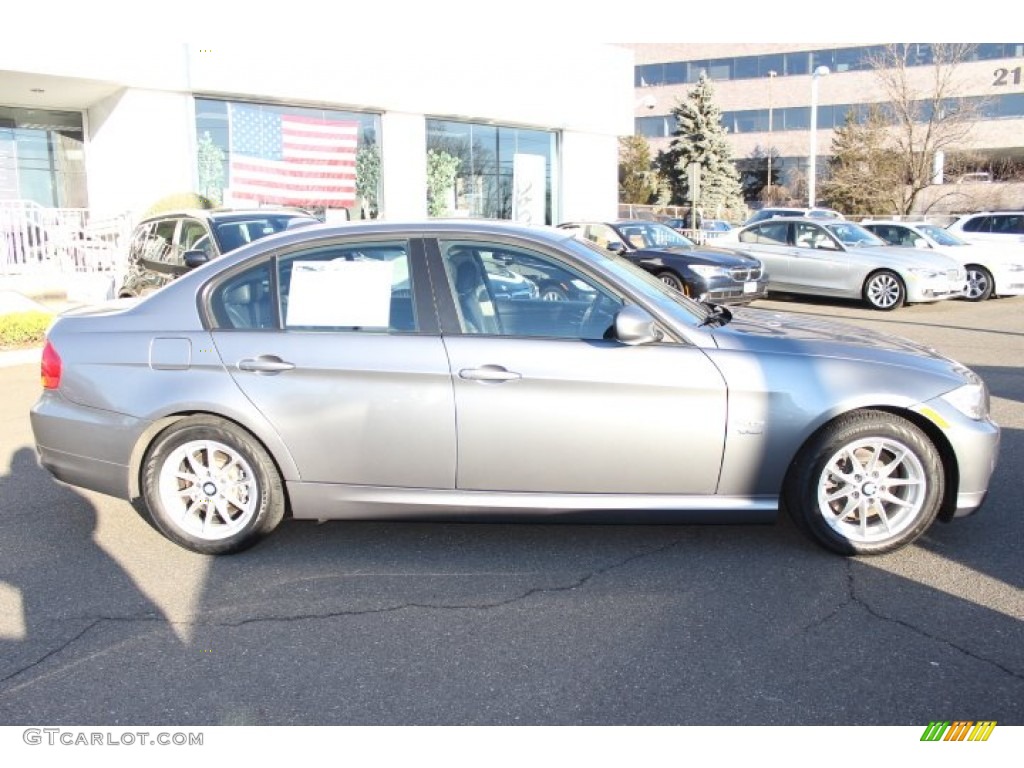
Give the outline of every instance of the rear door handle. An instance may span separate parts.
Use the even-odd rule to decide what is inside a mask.
[[[283,360],[275,355],[261,355],[255,358],[249,358],[239,361],[237,366],[240,370],[261,373],[278,373],[295,368],[294,364]]]
[[[490,382],[501,382],[521,379],[521,374],[509,371],[502,366],[494,365],[486,365],[476,368],[463,369],[458,373],[462,379]]]

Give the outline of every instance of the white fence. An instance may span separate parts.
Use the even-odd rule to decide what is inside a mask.
[[[119,272],[124,266],[131,229],[131,221],[128,215],[100,219],[92,217],[88,209],[47,208],[27,200],[0,200],[0,276],[52,273]]]

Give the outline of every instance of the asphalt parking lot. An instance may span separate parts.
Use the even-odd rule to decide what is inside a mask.
[[[843,559],[810,544],[786,519],[772,527],[286,522],[265,542],[243,555],[213,559],[181,550],[158,535],[124,502],[61,485],[36,465],[27,411],[39,393],[36,365],[0,367],[0,501],[5,529],[0,548],[0,724],[217,725],[921,725],[937,719],[994,720],[1001,725],[1024,725],[1024,521],[1018,479],[1024,464],[1024,301],[1024,297],[973,304],[956,301],[880,313],[844,303],[771,300],[755,306],[823,316],[924,341],[978,371],[991,388],[993,416],[1003,429],[1000,460],[985,507],[976,516],[933,528],[911,548],[883,557]]]

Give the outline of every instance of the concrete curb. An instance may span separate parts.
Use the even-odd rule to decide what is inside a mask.
[[[14,350],[0,351],[0,368],[11,367],[22,365],[40,365],[42,347],[31,348]]]

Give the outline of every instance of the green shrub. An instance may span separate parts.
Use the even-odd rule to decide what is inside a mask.
[[[188,192],[168,195],[155,202],[149,209],[144,212],[143,217],[165,212],[187,209],[210,209],[216,207],[216,203],[207,197],[194,192]]]
[[[33,346],[42,344],[45,338],[45,333],[53,319],[53,315],[49,313],[40,311],[30,311],[8,314],[0,316],[0,347],[11,348]]]

